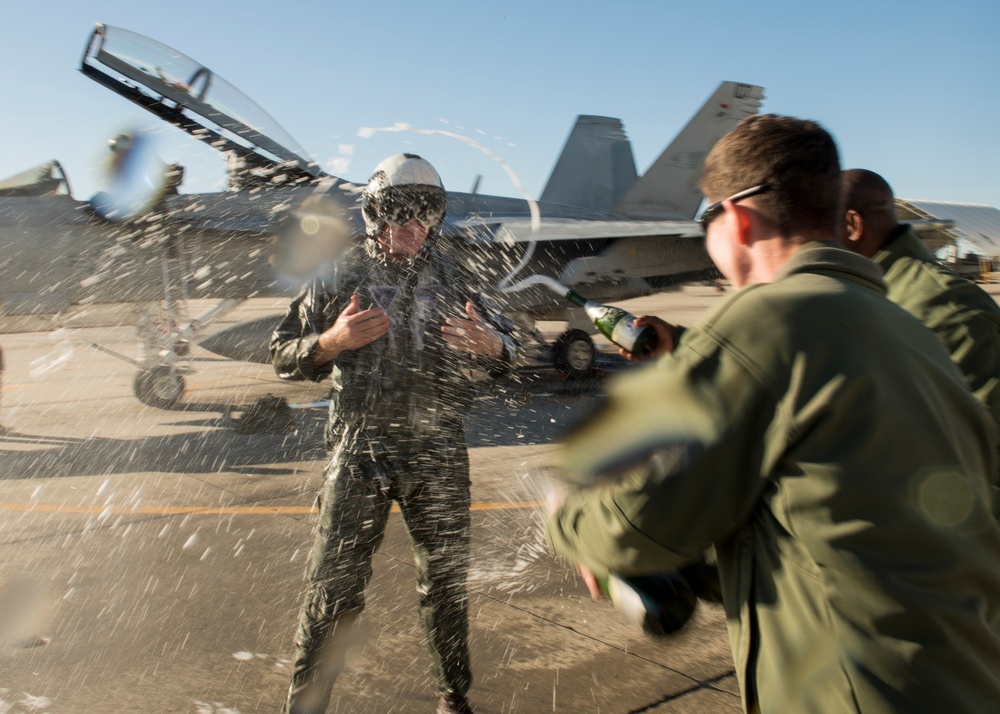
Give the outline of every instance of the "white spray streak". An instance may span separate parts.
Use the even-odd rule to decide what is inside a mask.
[[[530,276],[513,285],[505,287],[501,282],[501,288],[506,292],[518,291],[537,284],[543,285],[561,297],[566,295],[568,288],[554,279],[548,276],[539,274]],[[517,273],[524,265],[520,265],[508,276],[504,280]]]
[[[527,287],[526,281],[522,281],[514,285],[510,285],[510,280],[522,270],[527,265],[534,253],[537,243],[534,239],[529,244],[517,266],[508,273],[498,284],[498,288],[503,292],[514,292]]]

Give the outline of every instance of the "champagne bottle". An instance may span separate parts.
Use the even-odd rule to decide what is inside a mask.
[[[642,629],[646,634],[659,637],[670,635],[681,629],[691,617],[697,605],[697,596],[682,576],[674,572],[658,574],[626,577],[614,574],[598,578],[598,583],[602,591],[629,623]]]
[[[656,331],[649,325],[639,327],[635,325],[635,316],[620,308],[603,304],[585,298],[573,290],[567,288],[565,298],[582,307],[598,329],[604,336],[636,357],[644,357],[651,353],[656,345]]]

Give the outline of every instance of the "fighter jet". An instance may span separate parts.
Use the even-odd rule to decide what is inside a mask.
[[[59,163],[53,161],[0,183],[0,307],[4,313],[58,313],[83,303],[137,302],[157,305],[159,311],[140,326],[145,337],[139,360],[118,355],[138,367],[133,390],[142,402],[167,409],[182,399],[184,388],[183,352],[208,323],[232,305],[250,297],[291,293],[291,276],[331,263],[344,247],[363,233],[358,194],[364,184],[325,173],[267,112],[211,70],[171,47],[125,29],[98,24],[88,38],[79,70],[92,79],[225,154],[230,190],[216,193],[179,193],[184,170],[151,157],[141,135],[122,135],[112,141],[109,163],[121,190],[102,191],[84,202],[73,198]],[[707,153],[721,136],[760,107],[764,89],[751,84],[723,82],[645,173],[639,177],[630,143],[619,118],[579,115],[538,201],[450,191],[442,239],[504,268],[496,277],[506,311],[530,334],[541,340],[533,325],[539,319],[568,321],[568,330],[544,349],[557,366],[569,374],[584,374],[594,365],[593,326],[577,307],[530,278],[541,274],[602,303],[623,300],[714,275],[695,216],[703,198],[697,186]],[[179,309],[190,297],[219,300],[206,314],[191,319]]]

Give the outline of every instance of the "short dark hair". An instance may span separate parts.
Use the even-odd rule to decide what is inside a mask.
[[[701,188],[711,201],[720,200],[740,191],[761,184],[768,184],[771,190],[753,199],[760,213],[778,229],[782,235],[789,238],[818,231],[835,233],[841,219],[841,176],[838,151],[833,137],[816,122],[785,116],[766,114],[746,118],[715,145],[707,157]]]
[[[843,171],[842,178],[842,185],[844,205],[844,210],[854,210],[863,214],[867,211],[877,210],[884,211],[894,207],[894,197],[892,188],[884,178],[875,172],[865,169],[852,169]]]

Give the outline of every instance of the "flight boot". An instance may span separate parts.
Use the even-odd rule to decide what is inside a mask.
[[[472,709],[465,696],[456,692],[445,694],[440,695],[439,701],[436,714],[474,714]]]

